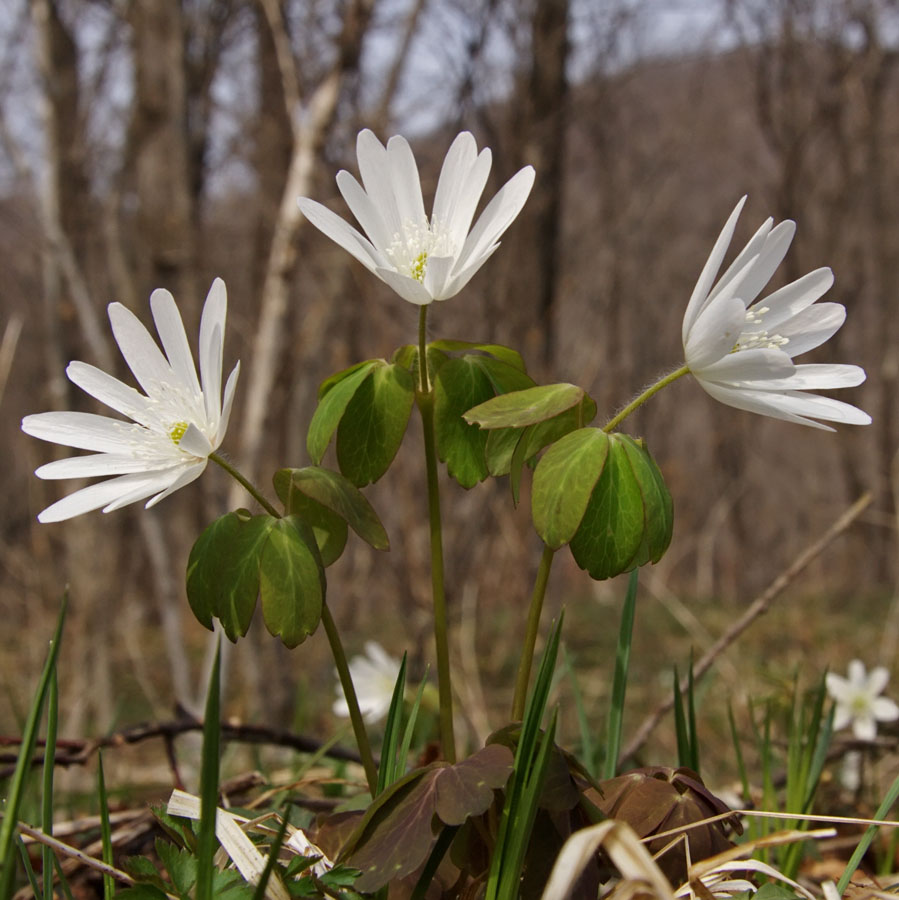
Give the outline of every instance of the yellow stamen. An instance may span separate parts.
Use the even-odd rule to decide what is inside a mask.
[[[177,445],[179,445],[181,440],[188,429],[190,425],[186,422],[178,422],[173,426],[169,432],[169,435],[172,441]]]

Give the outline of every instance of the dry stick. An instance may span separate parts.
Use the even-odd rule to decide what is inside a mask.
[[[697,681],[709,670],[719,656],[759,617],[766,612],[776,598],[834,539],[844,532],[871,503],[872,495],[868,491],[851,505],[820,538],[799,554],[790,566],[777,576],[765,590],[755,598],[745,613],[718,639],[693,668],[693,678]],[[622,760],[635,755],[661,720],[674,707],[674,697],[670,696],[646,717],[621,755]],[[680,692],[688,691],[690,676],[685,676],[680,683]]]

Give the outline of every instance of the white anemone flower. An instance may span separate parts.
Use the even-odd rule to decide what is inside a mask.
[[[389,710],[396,681],[401,663],[386,652],[380,644],[374,641],[367,641],[364,646],[365,655],[357,655],[350,660],[349,667],[361,713],[366,720],[375,722],[386,716]],[[338,679],[337,689],[339,695],[332,708],[333,714],[343,717],[349,717],[349,709]]]
[[[757,299],[785,256],[795,233],[795,223],[788,220],[774,226],[772,217],[763,224],[719,279],[715,280],[746,199],[745,195],[738,203],[719,236],[690,298],[683,321],[682,335],[686,365],[706,392],[716,399],[736,408],[833,431],[817,420],[860,425],[870,423],[871,417],[852,405],[806,391],[857,386],[866,379],[861,366],[834,364],[795,364],[792,359],[823,344],[842,326],[847,312],[840,303],[815,303],[834,283],[830,268],[819,268],[763,298]]]
[[[227,302],[225,283],[216,278],[208,294],[202,314],[199,339],[199,380],[179,310],[170,292],[156,289],[150,299],[153,318],[165,355],[137,317],[120,303],[109,304],[108,312],[115,341],[144,394],[94,366],[73,360],[65,371],[71,382],[133,422],[83,412],[59,411],[26,416],[21,423],[23,431],[42,440],[93,452],[89,455],[61,459],[39,467],[34,474],[45,479],[59,479],[112,476],[107,480],[85,487],[51,505],[37,516],[40,522],[58,522],[102,507],[105,513],[148,497],[147,508],[196,479],[205,469],[208,456],[220,446],[226,432],[239,370],[239,362],[229,376],[222,398],[223,347]]]
[[[357,137],[357,157],[362,183],[344,169],[335,176],[340,192],[365,234],[319,203],[304,197],[299,198],[300,209],[309,221],[348,252],[407,301],[420,306],[455,296],[499,246],[499,238],[519,214],[532,188],[535,175],[533,167],[527,166],[514,175],[488,204],[472,229],[471,224],[491,167],[491,151],[485,147],[479,154],[474,137],[466,131],[457,135],[443,161],[430,221],[425,212],[418,169],[408,142],[402,136],[393,136],[384,148],[371,130],[362,130]]]
[[[893,700],[881,696],[889,680],[889,671],[884,667],[876,667],[868,674],[862,661],[855,659],[850,662],[847,679],[832,672],[826,675],[826,685],[828,692],[836,702],[834,729],[839,730],[851,725],[854,736],[860,740],[872,740],[877,736],[877,722],[890,722],[899,719],[899,707]]]

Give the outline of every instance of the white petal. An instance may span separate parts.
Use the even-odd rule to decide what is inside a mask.
[[[39,514],[38,520],[43,523],[62,521],[105,506],[119,498],[132,492],[136,484],[141,484],[147,489],[143,496],[147,496],[170,482],[172,476],[170,472],[150,476],[140,475],[125,475],[88,486],[56,502]]]
[[[403,275],[390,268],[379,268],[374,271],[379,277],[404,299],[419,306],[431,303],[434,299],[422,284],[412,277]]]
[[[57,460],[39,467],[34,474],[40,478],[50,480],[77,478],[102,477],[152,471],[169,468],[178,461],[176,456],[161,457],[156,460],[121,454],[100,453]]]
[[[873,741],[876,737],[876,723],[873,717],[869,715],[856,715],[853,721],[852,730],[855,737],[860,740]]]
[[[826,687],[829,694],[838,701],[847,703],[851,689],[849,684],[846,679],[834,673],[828,672],[826,675]]]
[[[134,314],[120,303],[111,303],[108,308],[108,313],[115,339],[125,360],[137,381],[148,395],[152,395],[160,384],[168,384],[174,380],[172,369],[148,331]]]
[[[899,706],[891,699],[884,697],[876,697],[872,703],[872,712],[876,720],[884,722],[899,720]]]
[[[126,476],[135,480],[129,489],[102,509],[103,513],[109,513],[132,503],[142,500],[151,495],[156,495],[169,489],[174,484],[178,483],[182,476],[185,468],[182,464],[169,470],[140,479],[136,476]]]
[[[200,391],[200,386],[197,378],[196,369],[179,310],[170,292],[162,289],[157,289],[151,294],[150,303],[155,325],[170,365],[175,374],[186,389],[198,395]]]
[[[301,197],[297,202],[305,217],[319,230],[349,253],[373,273],[378,265],[386,265],[387,261],[369,240],[337,215],[316,201]]]
[[[819,268],[772,293],[759,302],[757,306],[763,306],[769,308],[764,317],[765,327],[771,332],[777,331],[779,326],[816,301],[827,292],[833,283],[833,272],[828,268]]]
[[[452,274],[440,297],[435,299],[445,300],[449,299],[457,294],[470,280],[499,247],[501,243],[497,242],[491,247],[483,253],[472,263],[460,271]]]
[[[739,298],[717,298],[702,310],[695,320],[685,342],[685,362],[696,375],[705,367],[719,360],[733,349],[740,335],[745,319],[745,307]]]
[[[387,157],[390,170],[392,186],[401,222],[409,222],[417,224],[425,224],[427,220],[422,195],[419,173],[412,151],[406,139],[400,136],[394,136],[389,139],[387,146]]]
[[[833,727],[836,732],[848,726],[852,723],[853,717],[850,709],[848,706],[838,705],[836,708],[834,718]]]
[[[436,300],[443,299],[443,293],[447,285],[450,272],[455,262],[454,257],[441,257],[429,256],[424,281],[424,287],[432,298]]]
[[[26,416],[22,422],[22,430],[33,437],[74,448],[94,451],[115,453],[120,452],[127,453],[137,444],[143,443],[145,432],[142,427],[95,414],[65,411],[57,411]]]
[[[380,143],[372,131],[365,129],[357,135],[357,159],[363,185],[374,206],[379,210],[390,233],[394,234],[402,232],[402,222],[393,191],[390,168],[385,147]]]
[[[240,364],[238,360],[226,383],[225,388],[222,412],[219,424],[218,429],[215,435],[213,450],[217,450],[224,438],[228,427],[238,378],[240,369]]]
[[[485,187],[492,161],[492,153],[487,148],[478,154],[474,138],[468,131],[459,134],[453,142],[444,160],[438,182],[432,213],[432,224],[439,224],[449,233],[456,248],[461,248],[468,233],[478,203]]]
[[[456,270],[460,271],[469,264],[475,264],[479,257],[491,248],[519,214],[533,186],[535,175],[533,167],[527,166],[514,175],[500,190],[483,211],[467,239],[457,259]]]
[[[137,421],[145,421],[146,416],[152,405],[148,399],[137,391],[106,372],[86,363],[74,361],[67,366],[66,373],[70,381],[87,393],[111,408]]]
[[[784,349],[792,356],[798,356],[817,347],[829,339],[842,326],[847,313],[842,305],[834,303],[818,303],[801,311],[780,327],[779,332],[782,336],[788,338],[789,342]]]
[[[773,392],[756,391],[725,386],[697,378],[703,389],[711,396],[720,402],[735,408],[799,424],[807,425],[832,432],[834,429],[782,408],[776,401],[784,395]]]
[[[208,438],[194,424],[190,424],[178,444],[178,449],[199,458],[205,458],[214,450]]]
[[[866,685],[868,693],[873,697],[875,697],[883,692],[887,685],[890,677],[889,672],[884,666],[874,667],[868,676]]]
[[[795,367],[787,354],[777,349],[757,348],[728,353],[717,361],[702,368],[702,378],[723,383],[730,383],[771,379],[785,380],[795,371]]]
[[[686,344],[688,335],[705,302],[709,295],[722,262],[733,236],[737,221],[747,198],[744,194],[733,210],[718,237],[700,275],[689,300],[684,316],[682,328],[682,341]]]
[[[789,220],[780,223],[767,236],[755,263],[741,285],[739,293],[747,306],[754,300],[767,284],[784,258],[794,237],[796,228],[795,223]],[[740,256],[732,265],[735,272],[739,270]],[[748,244],[744,251],[748,259],[753,250]]]
[[[337,175],[336,179],[338,187],[348,207],[365,232],[374,247],[383,253],[389,246],[395,235],[389,231],[380,212],[358,182],[355,177],[345,170],[341,170]]]
[[[200,354],[200,374],[208,424],[215,430],[221,415],[221,384],[224,334],[227,310],[227,297],[225,285],[221,278],[216,278],[209,291],[204,306],[201,318],[199,342]]]
[[[867,687],[867,677],[866,668],[863,662],[858,659],[854,659],[849,663],[848,670],[848,682],[857,689],[862,690]]]
[[[806,417],[845,424],[863,425],[871,423],[870,416],[858,408],[843,402],[819,395],[791,391],[782,393],[772,392],[767,395],[767,403],[772,409],[776,409],[788,415]],[[756,392],[760,398],[764,392]],[[806,420],[805,424],[814,424]]]
[[[188,467],[184,468],[176,480],[162,491],[151,498],[144,507],[149,509],[166,497],[197,479],[202,474],[206,467],[206,460],[204,459],[196,464]]]
[[[802,364],[795,367],[793,375],[783,379],[777,379],[751,384],[752,388],[762,390],[826,390],[853,387],[863,383],[866,377],[865,370],[858,366],[841,364]]]

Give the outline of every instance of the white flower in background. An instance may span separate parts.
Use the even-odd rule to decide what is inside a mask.
[[[830,672],[826,676],[827,691],[836,702],[834,729],[839,730],[851,725],[854,736],[860,740],[874,740],[877,732],[877,722],[889,722],[899,719],[899,707],[893,700],[881,696],[889,680],[888,670],[884,667],[876,667],[867,675],[865,665],[859,660],[850,661],[847,679]]]
[[[26,416],[22,422],[22,430],[34,437],[95,453],[54,461],[37,469],[35,474],[44,479],[58,479],[113,476],[72,493],[44,510],[37,518],[42,522],[61,521],[101,507],[105,513],[149,497],[147,508],[197,478],[206,467],[208,455],[220,446],[227,428],[239,370],[239,362],[229,376],[222,399],[223,345],[227,303],[224,281],[214,280],[203,309],[199,340],[199,379],[178,308],[170,292],[156,289],[150,298],[152,313],[165,355],[135,315],[119,303],[109,304],[108,313],[116,343],[144,394],[90,364],[71,361],[65,373],[73,383],[114,410],[130,418],[131,422],[83,412],[56,411]]]
[[[491,168],[491,151],[485,148],[478,154],[474,137],[468,132],[459,133],[451,145],[441,169],[430,221],[425,212],[418,169],[408,142],[402,136],[393,136],[384,148],[371,130],[363,130],[357,137],[357,157],[362,183],[344,169],[336,177],[340,192],[365,234],[316,201],[299,197],[300,208],[309,221],[348,252],[407,301],[422,306],[457,294],[499,246],[499,239],[520,212],[530,192],[535,176],[533,167],[526,166],[511,178],[489,203],[472,229],[471,224]]]
[[[794,364],[792,358],[820,346],[840,328],[846,317],[845,307],[836,303],[815,303],[834,283],[830,268],[819,268],[761,299],[757,299],[785,256],[795,233],[795,223],[787,220],[774,227],[771,217],[763,224],[716,283],[715,280],[746,198],[742,197],[724,227],[694,289],[684,316],[682,334],[686,364],[706,392],[721,402],[740,409],[833,431],[815,419],[848,424],[870,424],[870,416],[852,405],[806,391],[857,386],[866,379],[864,369],[853,365],[827,364]]]
[[[364,644],[365,654],[356,656],[348,663],[361,713],[367,721],[376,721],[386,716],[389,709],[401,662],[388,654],[378,642],[368,641]],[[349,717],[349,709],[338,679],[337,689],[338,697],[331,709],[336,716]]]

